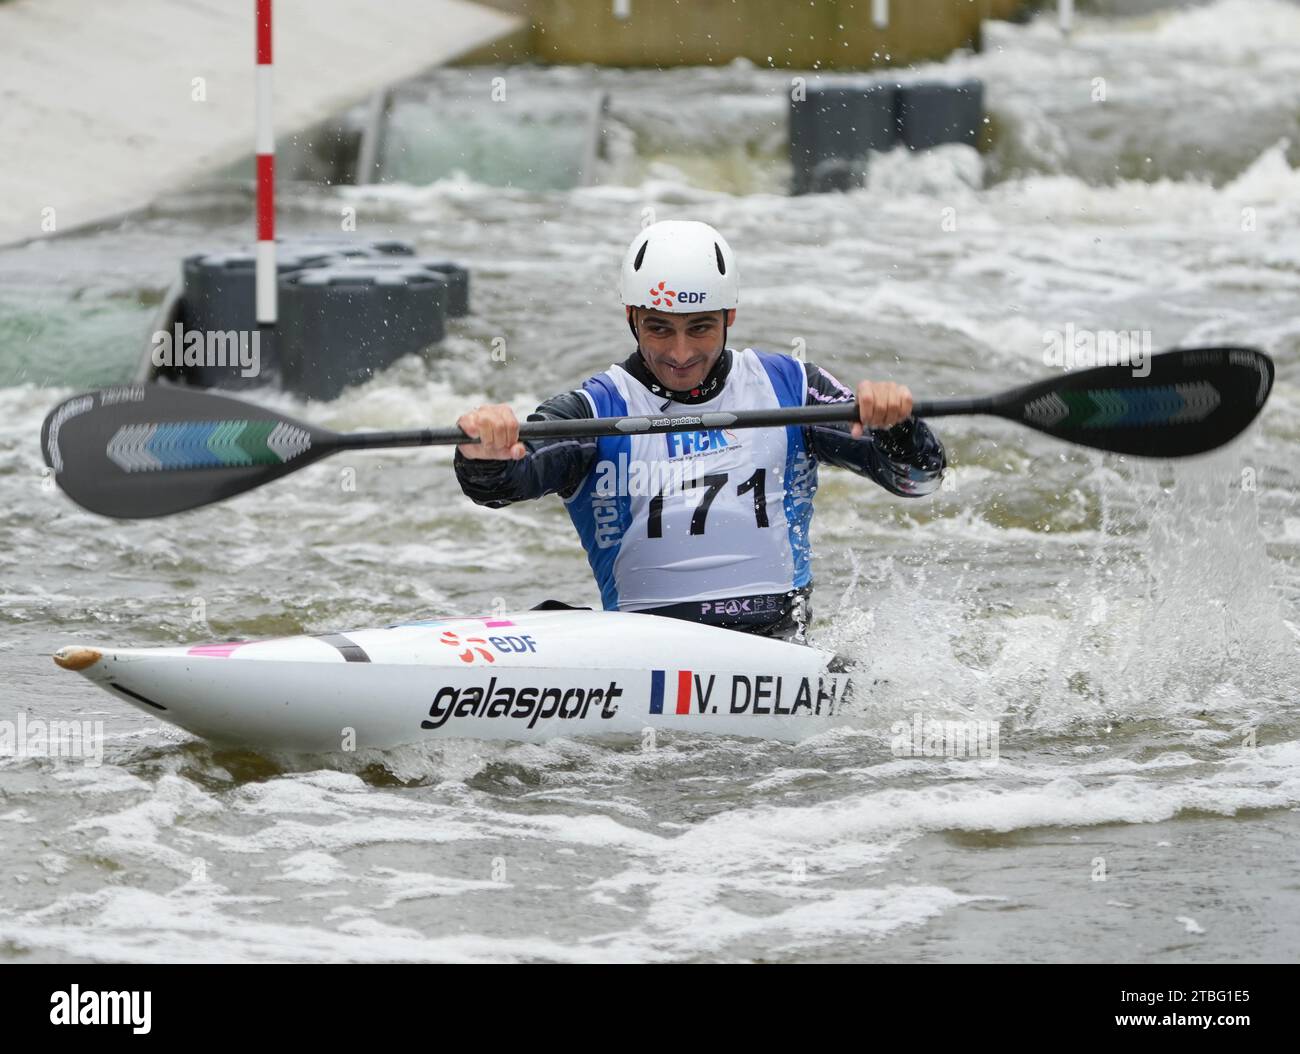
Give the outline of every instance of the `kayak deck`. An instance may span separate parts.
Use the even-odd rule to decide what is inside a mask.
[[[446,618],[333,634],[159,648],[129,649],[76,646],[59,650],[54,660],[149,714],[213,741],[261,748],[315,753],[391,747],[436,738],[537,741],[560,736],[643,736],[651,729],[795,740],[849,721],[848,675],[827,669],[834,656],[823,650],[658,616],[576,610],[533,611],[499,616]]]

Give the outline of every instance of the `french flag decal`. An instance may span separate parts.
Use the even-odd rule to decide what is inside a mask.
[[[668,712],[683,715],[691,713],[692,688],[693,680],[692,671],[676,671],[676,690],[675,703],[671,698],[669,702],[670,708]],[[666,683],[668,678],[667,671],[653,669],[652,674],[650,714],[660,715],[664,713],[664,706]]]

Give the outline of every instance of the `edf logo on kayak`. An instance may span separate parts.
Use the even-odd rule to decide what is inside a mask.
[[[493,636],[485,638],[476,636],[463,638],[455,632],[449,630],[443,632],[440,637],[440,643],[459,650],[458,655],[462,662],[473,663],[477,657],[491,664],[496,661],[495,655],[485,645],[491,645],[497,652],[505,654],[513,653],[518,654],[535,653],[537,649],[536,641],[529,635],[517,635]]]
[[[707,452],[726,448],[729,444],[722,429],[710,429],[702,431],[674,433],[667,433],[666,438],[669,458],[674,458],[690,454]]]

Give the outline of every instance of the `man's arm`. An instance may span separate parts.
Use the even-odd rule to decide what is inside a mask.
[[[454,460],[455,473],[464,493],[478,504],[493,508],[501,508],[515,502],[538,498],[555,492],[566,498],[582,483],[595,460],[597,448],[596,438],[527,440],[522,442],[523,457],[469,458],[458,447]],[[593,416],[588,398],[576,392],[568,392],[547,400],[526,420],[587,419]]]
[[[811,426],[804,428],[806,446],[818,459],[868,477],[895,495],[911,497],[929,495],[940,486],[946,462],[943,446],[925,422],[910,416],[890,428],[870,429],[860,438],[853,438],[849,423]],[[855,401],[855,394],[822,368],[810,363],[805,366],[808,386],[806,406]]]

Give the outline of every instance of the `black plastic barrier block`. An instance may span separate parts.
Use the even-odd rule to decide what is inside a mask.
[[[984,114],[983,85],[979,81],[971,80],[953,84],[925,83],[901,86],[897,94],[899,138],[910,150],[921,150],[948,143],[961,143],[977,147]]]
[[[895,91],[894,86],[874,83],[849,84],[809,88],[805,99],[792,101],[790,115],[791,160],[793,169],[792,193],[801,194],[862,185],[868,151],[888,150],[896,142]]]
[[[448,284],[444,276],[421,266],[418,261],[355,259],[292,274],[281,282],[281,374],[284,387],[298,395],[321,400],[336,398],[348,385],[362,383],[403,355],[419,351],[443,339],[448,301]]]
[[[975,79],[954,83],[887,84],[861,81],[809,88],[805,99],[790,102],[790,140],[793,195],[847,189],[863,186],[870,151],[886,151],[901,142],[914,151],[949,143],[978,146],[984,115],[983,84]]]
[[[182,320],[185,331],[201,333],[210,344],[213,334],[234,332],[249,340],[258,329],[255,312],[255,254],[247,249],[227,252],[197,253],[186,258],[182,265],[184,287]],[[273,326],[259,332],[260,371],[255,375],[245,377],[238,365],[226,364],[178,365],[166,371],[168,376],[186,383],[204,387],[243,388],[265,385],[279,366],[279,335]],[[289,274],[326,265],[332,258],[328,251],[277,246],[277,272],[281,281]]]

